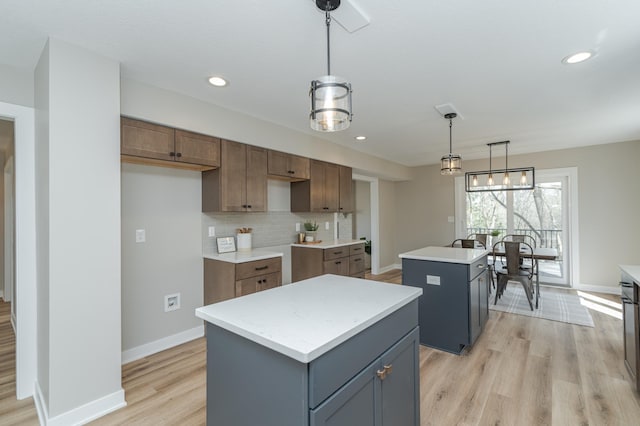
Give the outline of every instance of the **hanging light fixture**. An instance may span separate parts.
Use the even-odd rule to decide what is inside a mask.
[[[325,12],[325,18],[327,33],[327,75],[322,76],[311,82],[310,95],[311,101],[310,126],[313,130],[325,132],[330,132],[343,130],[349,128],[352,118],[351,92],[352,94],[351,84],[336,76],[331,75],[330,60],[330,27],[331,19],[330,12],[338,8],[340,4],[340,0],[316,0],[316,6],[321,10]]]
[[[486,144],[490,147],[489,167],[489,171],[475,171],[465,173],[465,184],[466,192],[500,191],[509,190],[532,190],[535,186],[535,167],[511,168],[508,167],[508,146],[511,141],[502,141]],[[505,145],[505,169],[492,169],[492,147],[496,145]],[[514,182],[511,178],[509,174],[516,174],[520,173],[520,179]],[[487,182],[483,186],[481,182]]]
[[[462,159],[460,155],[454,154],[452,152],[452,120],[458,115],[455,113],[448,113],[443,116],[449,120],[450,140],[450,147],[449,154],[442,157],[441,160],[441,175],[453,175],[458,174],[462,172]]]

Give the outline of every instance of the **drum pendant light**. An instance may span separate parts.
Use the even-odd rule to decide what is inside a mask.
[[[325,12],[325,18],[327,33],[327,75],[322,76],[311,82],[310,95],[311,102],[310,123],[310,127],[314,130],[324,132],[330,132],[343,130],[349,128],[352,118],[351,92],[352,94],[351,84],[339,77],[331,75],[330,62],[330,26],[331,20],[330,11],[337,9],[340,4],[340,0],[316,0],[316,6],[321,10]]]
[[[458,115],[455,113],[447,113],[444,117],[449,120],[450,140],[450,147],[449,154],[442,157],[441,160],[441,175],[453,175],[458,174],[462,172],[462,159],[460,155],[454,154],[452,152],[452,119]]]

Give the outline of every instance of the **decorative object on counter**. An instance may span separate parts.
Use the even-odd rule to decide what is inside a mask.
[[[331,74],[330,59],[330,25],[331,19],[330,12],[338,8],[341,0],[316,0],[316,6],[325,13],[325,18],[327,33],[327,74],[312,81],[309,94],[311,99],[310,126],[313,130],[324,132],[331,132],[344,130],[349,127],[352,119],[351,93],[352,93],[351,85],[342,78]]]
[[[220,237],[216,239],[217,243],[217,249],[218,253],[222,254],[223,253],[235,252],[236,248],[235,241],[233,237]]]
[[[466,192],[474,192],[524,190],[530,190],[535,188],[535,167],[511,168],[508,167],[508,147],[510,140],[506,141],[496,142],[486,144],[490,147],[489,171],[477,171],[465,173],[465,186]],[[492,169],[492,147],[495,145],[505,145],[505,169]],[[509,173],[516,175],[512,178]]]
[[[305,232],[306,230],[305,237],[305,242],[314,242],[319,225],[315,222],[311,223],[312,222],[305,222],[304,224]]]
[[[252,228],[243,227],[237,229],[237,245],[238,251],[250,251],[252,247],[252,233],[251,235]]]
[[[441,175],[454,175],[458,174],[462,172],[462,159],[460,155],[452,153],[452,119],[458,116],[456,113],[448,113],[444,115],[444,118],[449,120],[450,140],[450,148],[449,153],[441,158]]]
[[[297,234],[298,238],[298,243],[304,243],[305,241],[305,233],[301,232]]]

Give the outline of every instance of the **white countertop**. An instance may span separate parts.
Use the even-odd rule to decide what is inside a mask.
[[[472,249],[452,247],[446,247],[430,246],[400,254],[399,257],[409,259],[433,261],[451,263],[471,264],[482,258],[484,256],[489,254],[490,250],[480,249]]]
[[[334,275],[323,275],[284,286],[213,304],[196,309],[196,316],[209,322],[303,363],[308,363],[322,355],[423,294],[421,288]]]
[[[365,243],[365,240],[337,239],[331,239],[329,240],[324,240],[318,243],[293,243],[292,246],[300,247],[317,248],[322,249],[339,247],[344,246],[352,245],[360,243]]]
[[[209,259],[224,261],[232,263],[241,263],[277,257],[282,257],[284,253],[260,249],[253,249],[249,251],[241,251],[221,254],[212,251],[203,253],[203,257]]]
[[[640,285],[640,265],[619,265],[620,269],[625,272],[632,277],[634,281]]]

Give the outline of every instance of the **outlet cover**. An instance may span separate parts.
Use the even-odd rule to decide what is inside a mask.
[[[300,223],[296,223],[295,226],[295,228],[296,232],[300,232],[301,230],[301,228]]]
[[[144,243],[146,240],[146,234],[145,229],[137,229],[135,232],[135,237],[136,243]]]
[[[164,298],[164,311],[167,312],[174,311],[180,309],[180,293],[174,293],[176,294],[165,295]]]

